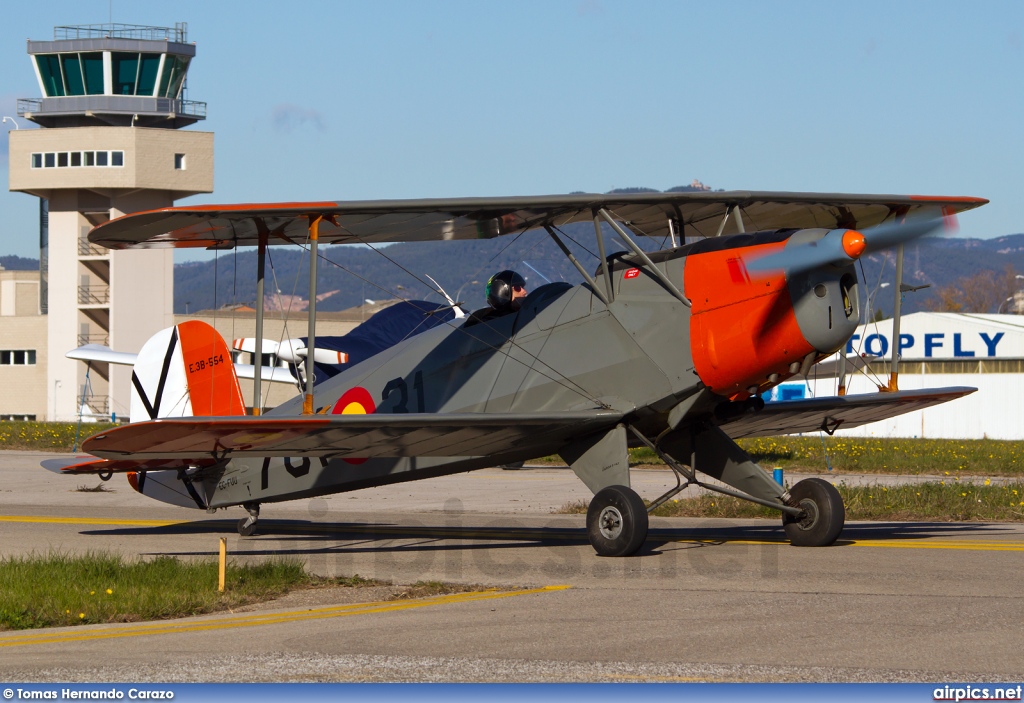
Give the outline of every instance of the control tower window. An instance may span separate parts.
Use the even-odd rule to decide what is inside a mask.
[[[36,62],[43,85],[46,97],[57,97],[65,95],[64,87],[58,55],[54,54],[36,55]]]
[[[186,170],[186,161],[185,154],[178,153],[174,155],[174,168],[177,170]]]
[[[82,71],[85,82],[85,90],[86,94],[93,95],[103,94],[104,90],[103,65],[103,56],[102,52],[80,53]]]
[[[85,95],[85,87],[78,53],[71,54],[61,54],[60,57],[64,76],[65,90],[67,95]]]
[[[159,68],[161,55],[153,53],[141,53],[138,80],[135,95],[153,96],[156,85],[157,76]]]
[[[168,55],[165,64],[163,73],[160,84],[159,96],[176,99],[179,94],[186,75],[190,59],[187,57]]]
[[[122,53],[118,52],[111,55],[113,82],[113,91],[115,95],[135,95],[135,88],[138,75],[139,53]]]
[[[123,166],[124,162],[124,151],[111,151],[111,165],[117,167]]]

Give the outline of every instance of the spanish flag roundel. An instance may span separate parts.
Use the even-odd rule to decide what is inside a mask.
[[[359,387],[354,387],[345,392],[339,399],[332,410],[332,414],[371,414],[375,412],[376,407],[371,395],[365,388]]]
[[[373,414],[376,408],[371,395],[364,387],[354,387],[345,392],[339,399],[332,410],[332,414]],[[342,460],[350,464],[357,465],[365,462],[366,458],[347,458]]]

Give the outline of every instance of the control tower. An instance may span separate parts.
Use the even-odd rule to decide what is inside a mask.
[[[185,22],[170,28],[117,24],[55,27],[53,41],[28,41],[28,53],[43,97],[18,100],[18,114],[42,127],[10,131],[9,189],[40,197],[40,308],[47,316],[47,420],[70,420],[80,412],[128,416],[131,369],[94,363],[86,386],[86,363],[67,359],[64,353],[87,342],[107,345],[119,351],[136,352],[153,333],[173,324],[173,251],[163,250],[113,252],[90,245],[86,237],[91,228],[121,214],[171,206],[176,199],[213,190],[213,133],[181,129],[206,118],[206,104],[185,99],[187,72],[197,50],[188,40]]]

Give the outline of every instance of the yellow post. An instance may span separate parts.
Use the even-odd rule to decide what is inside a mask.
[[[218,592],[225,592],[226,562],[226,547],[227,541],[225,537],[221,537],[219,547],[219,583]]]

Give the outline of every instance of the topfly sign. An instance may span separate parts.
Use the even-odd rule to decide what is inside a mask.
[[[1010,315],[984,315],[922,312],[904,316],[901,322],[899,354],[902,359],[1024,358],[1024,316]],[[861,326],[848,342],[846,348],[847,354],[865,353],[870,355],[887,357],[891,355],[893,341],[892,336],[893,321],[890,319]]]

